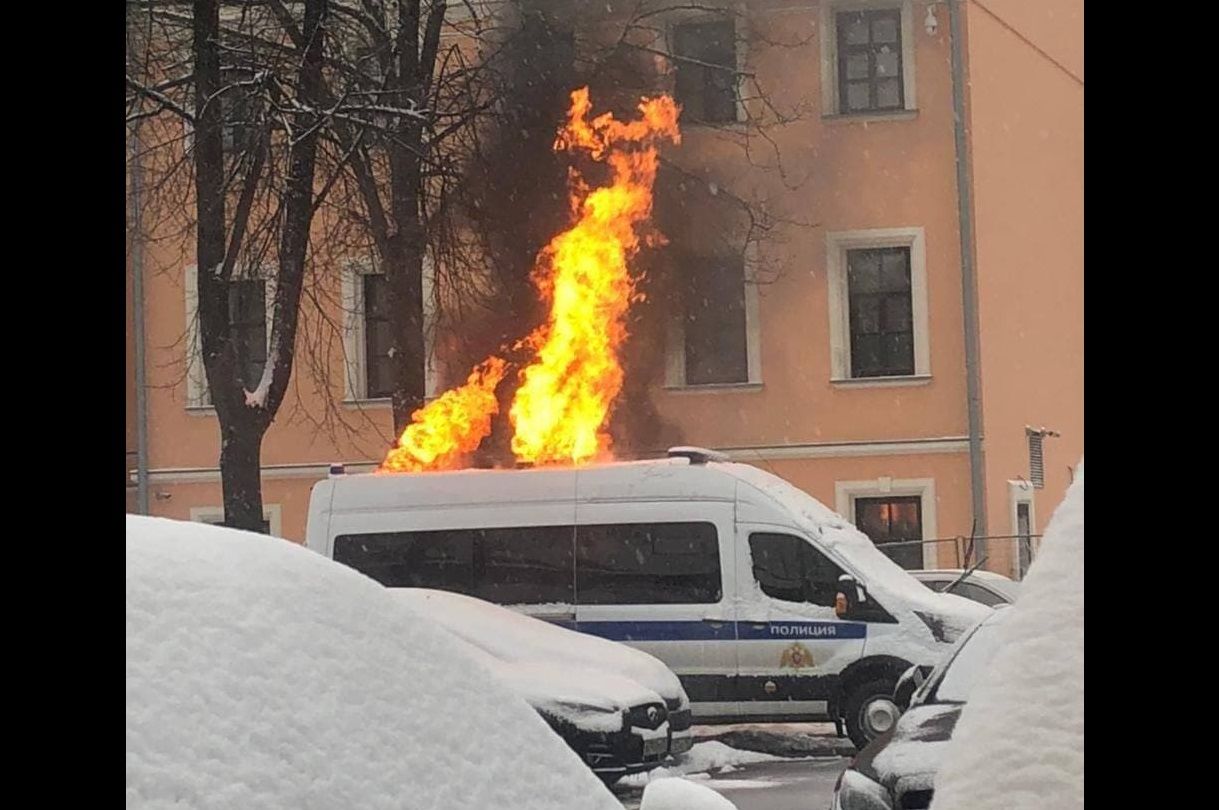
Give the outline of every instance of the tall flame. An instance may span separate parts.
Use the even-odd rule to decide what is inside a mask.
[[[450,390],[412,414],[412,423],[406,427],[394,448],[390,450],[379,471],[392,472],[416,472],[424,470],[452,469],[458,466],[466,455],[475,450],[491,429],[491,418],[499,410],[495,390],[504,376],[505,362],[497,357],[491,357],[475,368],[464,385]]]
[[[591,104],[587,87],[573,92],[567,124],[558,136],[554,148],[587,152],[592,159],[607,162],[612,172],[612,183],[592,190],[573,169],[571,200],[576,223],[551,241],[539,257],[534,279],[540,293],[552,302],[548,321],[526,340],[537,349],[537,358],[524,370],[509,413],[514,430],[511,448],[518,459],[534,463],[581,463],[609,450],[610,440],[604,428],[624,377],[618,353],[626,337],[625,316],[636,291],[627,266],[641,245],[635,226],[651,217],[653,188],[658,166],[657,143],[663,138],[679,144],[678,107],[666,96],[640,101],[640,119],[620,123],[610,112],[589,120]]]
[[[640,119],[620,123],[609,113],[590,119],[591,103],[587,87],[572,92],[568,120],[555,141],[555,150],[582,151],[609,166],[613,178],[609,185],[592,189],[574,168],[571,172],[571,202],[575,225],[556,236],[540,254],[532,277],[540,295],[552,305],[547,322],[518,344],[536,351],[536,358],[524,369],[509,414],[513,427],[512,450],[517,459],[537,464],[583,462],[609,450],[610,440],[604,429],[624,378],[618,353],[626,337],[625,316],[636,292],[627,265],[641,246],[636,226],[650,217],[658,160],[657,145],[663,138],[679,144],[678,107],[668,95],[639,102]],[[407,472],[456,468],[490,433],[492,416],[499,410],[494,391],[505,374],[505,361],[493,356],[472,371],[465,385],[448,391],[412,415],[412,421],[380,467],[380,471]]]

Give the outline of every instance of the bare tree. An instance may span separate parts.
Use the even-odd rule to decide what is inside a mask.
[[[291,375],[310,230],[317,204],[315,177],[319,131],[326,118],[321,108],[328,0],[304,0],[296,45],[286,45],[258,3],[225,4],[223,25],[221,0],[195,0],[185,3],[129,3],[128,121],[149,120],[160,137],[150,149],[161,180],[151,190],[161,195],[162,210],[171,210],[171,195],[183,195],[187,202],[182,229],[194,229],[198,299],[198,336],[209,396],[218,418],[221,434],[220,464],[226,525],[260,531],[263,519],[260,474],[261,443],[284,398]],[[267,262],[274,263],[270,336],[260,377],[255,381],[248,372],[260,349],[243,341],[233,322],[240,314],[240,283],[251,268]],[[187,137],[163,137],[176,129],[162,120],[169,115],[190,129]]]

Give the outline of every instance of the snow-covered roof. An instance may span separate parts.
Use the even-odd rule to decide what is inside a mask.
[[[1050,807],[1061,810],[1083,807],[1084,633],[1084,475],[1082,461],[1072,485],[1048,525],[1040,549],[1024,580],[1021,598],[1008,611],[1008,619],[1000,629],[1002,643],[987,672],[973,686],[938,775],[932,810],[1037,810]]]
[[[144,808],[391,808],[613,810],[621,806],[538,714],[460,648],[456,640],[358,572],[282,540],[212,526],[128,516],[126,546],[126,805]]]

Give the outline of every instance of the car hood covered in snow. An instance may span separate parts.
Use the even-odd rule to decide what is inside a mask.
[[[1021,598],[1008,611],[994,659],[973,688],[938,778],[933,810],[1074,810],[1084,806],[1084,469],[1081,461],[1064,499],[1052,516],[1036,556],[1023,582]]]
[[[621,806],[542,718],[441,629],[420,618],[371,579],[284,540],[200,524],[128,516],[126,546],[126,805],[143,808],[342,808],[378,810],[517,808],[521,810],[611,810]]]
[[[852,767],[872,780],[882,785],[895,795],[902,791],[930,788],[962,708],[962,704],[932,704],[914,707],[904,713],[891,731],[875,740],[861,751]]]
[[[688,705],[688,699],[675,674],[663,663],[646,653],[609,640],[580,633],[465,595],[428,589],[396,588],[389,592],[495,661],[494,668],[538,708],[545,708],[538,702],[578,703],[618,711],[642,703],[657,701]]]

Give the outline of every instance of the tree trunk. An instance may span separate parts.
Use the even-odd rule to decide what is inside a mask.
[[[291,374],[305,261],[313,212],[313,188],[316,158],[317,122],[307,108],[316,106],[322,91],[323,42],[327,0],[309,0],[305,3],[303,51],[297,72],[297,93],[307,109],[297,115],[288,154],[288,166],[278,253],[278,273],[267,365],[254,397],[248,396],[240,372],[229,310],[229,286],[250,215],[254,186],[261,181],[262,155],[259,151],[245,180],[246,191],[230,217],[226,218],[226,175],[219,94],[222,88],[219,0],[194,0],[192,22],[196,118],[194,155],[197,214],[196,239],[199,335],[209,393],[217,414],[221,436],[220,465],[225,522],[230,527],[261,533],[263,524],[260,466],[261,441],[282,402]]]
[[[391,239],[390,252],[384,267],[391,306],[389,320],[392,337],[394,376],[394,387],[391,395],[395,434],[399,435],[411,421],[411,415],[425,403],[425,346],[424,341],[422,272],[424,247],[421,230],[417,226],[409,230],[400,231]]]
[[[256,427],[230,426],[222,429],[222,446],[220,460],[225,526],[255,532],[263,532],[263,504],[261,492],[260,463],[261,443],[263,431]]]

